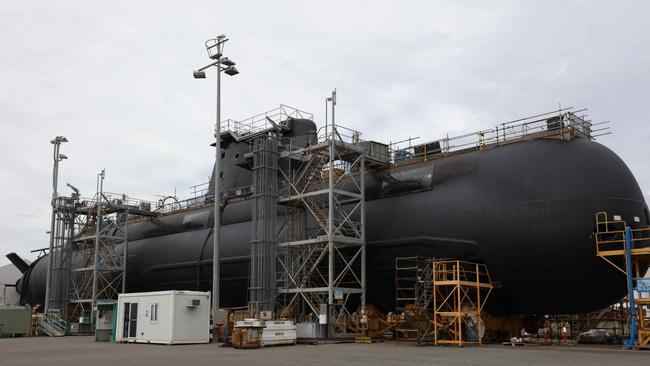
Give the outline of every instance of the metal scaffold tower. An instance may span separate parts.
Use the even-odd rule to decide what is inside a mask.
[[[125,292],[128,244],[128,222],[130,216],[141,217],[149,217],[156,216],[148,202],[130,202],[125,195],[115,198],[103,191],[103,183],[105,174],[103,170],[97,177],[97,191],[94,198],[90,202],[84,201],[75,209],[76,224],[79,228],[72,242],[73,249],[77,254],[71,272],[70,319],[85,319],[79,323],[93,324],[95,319],[92,315],[98,300],[107,300],[116,299],[118,294]]]
[[[456,260],[432,261],[433,287],[433,307],[434,313],[433,328],[434,344],[449,344],[461,346],[467,343],[476,343],[481,344],[484,328],[481,318],[481,313],[488,297],[493,288],[490,276],[486,266],[481,264]]]
[[[395,262],[396,304],[397,316],[395,320],[395,331],[398,339],[411,339],[419,342],[432,342],[437,345],[448,344],[462,346],[468,343],[481,344],[484,328],[481,317],[482,310],[493,288],[490,276],[486,266],[482,264],[457,260],[439,260],[419,256],[417,257],[398,257]]]
[[[421,342],[425,336],[429,334],[430,325],[433,318],[433,311],[431,308],[433,284],[432,266],[433,258],[417,256],[415,257],[397,257],[395,260],[395,286],[396,292],[395,303],[397,319],[395,330],[397,339],[414,339]]]
[[[65,333],[68,316],[68,307],[70,283],[71,279],[70,275],[73,261],[73,254],[71,241],[75,233],[75,206],[79,198],[78,191],[75,190],[71,197],[58,196],[54,201],[53,218],[53,244],[52,249],[49,254],[50,265],[49,272],[50,290],[46,300],[46,321],[56,332]]]
[[[280,151],[280,183],[278,203],[286,208],[286,213],[281,224],[283,240],[277,246],[279,317],[293,318],[299,321],[312,321],[317,318],[326,330],[325,337],[345,336],[351,313],[349,308],[359,305],[362,320],[365,314],[366,267],[365,196],[365,183],[366,161],[364,150],[358,139],[359,133],[353,131],[350,143],[343,141],[343,129],[334,123],[336,96],[335,91],[328,100],[332,106],[332,124],[327,126],[324,134],[311,144],[294,146],[291,140],[283,141]]]
[[[293,235],[302,234],[279,244],[277,255],[281,273],[278,291],[283,301],[283,315],[310,313],[319,316],[321,322],[329,325],[330,334],[346,332],[344,328],[334,326],[341,325],[349,314],[346,307],[352,295],[360,295],[362,314],[365,310],[365,251],[364,178],[365,163],[363,152],[330,137],[326,141],[304,149],[284,150],[281,155],[286,163],[281,171],[286,183],[280,194],[280,203],[295,210],[292,214],[285,217]],[[293,229],[302,225],[301,212],[294,209],[303,209],[311,224],[303,232]]]
[[[616,215],[611,221],[606,212],[598,212],[596,216],[596,231],[594,236],[596,245],[596,254],[613,266],[626,277],[628,290],[627,302],[629,329],[630,338],[624,342],[627,348],[650,348],[650,279],[643,277],[642,269],[647,268],[650,263],[650,227],[639,225],[634,229]]]
[[[377,149],[377,143],[360,141],[360,133],[334,124],[335,98],[335,93],[327,100],[332,106],[332,123],[325,126],[319,133],[296,136],[292,134],[291,121],[297,119],[313,119],[311,114],[285,105],[241,121],[226,121],[224,134],[238,142],[247,141],[250,145],[246,166],[252,170],[252,227],[248,309],[251,316],[265,318],[272,317],[312,322],[318,319],[327,331],[318,333],[324,337],[334,337],[347,334],[354,307],[359,306],[361,310],[358,319],[363,318],[365,307],[365,176],[367,167],[383,167],[388,165],[388,156],[376,153],[367,158],[366,149]]]
[[[414,257],[396,257],[395,264],[396,312],[401,314],[405,309],[415,307],[422,309],[428,309],[432,298],[432,288],[433,284],[432,269],[432,265],[433,259],[419,256]]]
[[[278,289],[283,305],[283,313],[279,316],[312,314],[318,315],[321,323],[328,325],[329,335],[345,333],[344,323],[348,314],[347,306],[352,295],[358,295],[363,313],[365,312],[365,218],[364,170],[365,164],[363,150],[335,139],[335,128],[324,142],[305,148],[285,149],[280,153],[283,161],[281,172],[285,184],[280,192],[279,203],[290,208],[291,214],[285,216],[290,233],[288,240],[278,244],[277,256],[281,274]],[[304,230],[299,230],[305,224]]]

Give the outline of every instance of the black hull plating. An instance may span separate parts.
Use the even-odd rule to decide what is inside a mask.
[[[592,236],[595,212],[604,211],[620,215],[631,224],[637,216],[645,224],[650,224],[646,204],[634,177],[621,159],[604,146],[584,139],[570,141],[540,140],[524,142],[421,164],[433,168],[433,190],[367,201],[368,275],[368,302],[386,310],[394,308],[394,258],[400,256],[462,257],[486,262],[494,280],[501,284],[489,300],[489,311],[502,314],[551,314],[584,312],[599,309],[620,299],[626,292],[625,278],[596,256]],[[210,290],[211,286],[212,256],[211,211],[209,207],[130,225],[127,287],[129,292],[174,289]],[[250,226],[250,202],[230,204],[224,210],[222,236],[222,306],[241,306],[246,304]],[[22,288],[24,301],[35,303],[43,298],[46,261],[41,260],[34,263],[24,278],[27,282]]]

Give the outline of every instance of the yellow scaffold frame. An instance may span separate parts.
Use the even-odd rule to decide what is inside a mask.
[[[457,260],[448,260],[444,261],[433,261],[433,296],[434,318],[433,323],[434,345],[448,344],[462,346],[467,343],[482,344],[480,327],[482,326],[481,313],[488,297],[493,288],[492,283],[487,267],[483,264]],[[470,341],[467,336],[463,337],[463,330],[472,328],[476,329],[474,340]],[[443,339],[439,336],[445,332],[450,339]]]

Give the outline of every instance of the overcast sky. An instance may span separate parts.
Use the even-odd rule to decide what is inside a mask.
[[[215,75],[209,72],[207,80],[193,80],[191,70],[208,63],[203,41],[225,32],[230,39],[224,53],[237,62],[241,74],[224,80],[222,91],[222,118],[242,119],[286,103],[313,112],[318,123],[324,120],[324,99],[334,87],[338,89],[337,122],[362,131],[366,139],[386,141],[418,136],[425,140],[492,127],[497,123],[566,106],[586,107],[594,121],[611,120],[612,134],[598,140],[618,153],[635,175],[648,201],[650,197],[648,91],[650,84],[650,2],[644,1],[421,1],[305,1],[213,2],[129,1],[5,1],[0,8],[0,202],[0,265],[8,262],[3,254],[13,251],[31,259],[30,250],[47,246],[50,215],[52,145],[48,142],[58,134],[71,140],[61,148],[70,159],[62,162],[60,188],[70,181],[86,196],[94,194],[96,173],[106,167],[106,190],[148,199],[177,192],[183,198],[191,185],[208,181],[213,158],[211,143],[215,104]]]

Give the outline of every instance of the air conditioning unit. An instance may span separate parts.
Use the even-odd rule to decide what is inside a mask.
[[[195,307],[200,306],[200,299],[186,299],[186,307]]]

